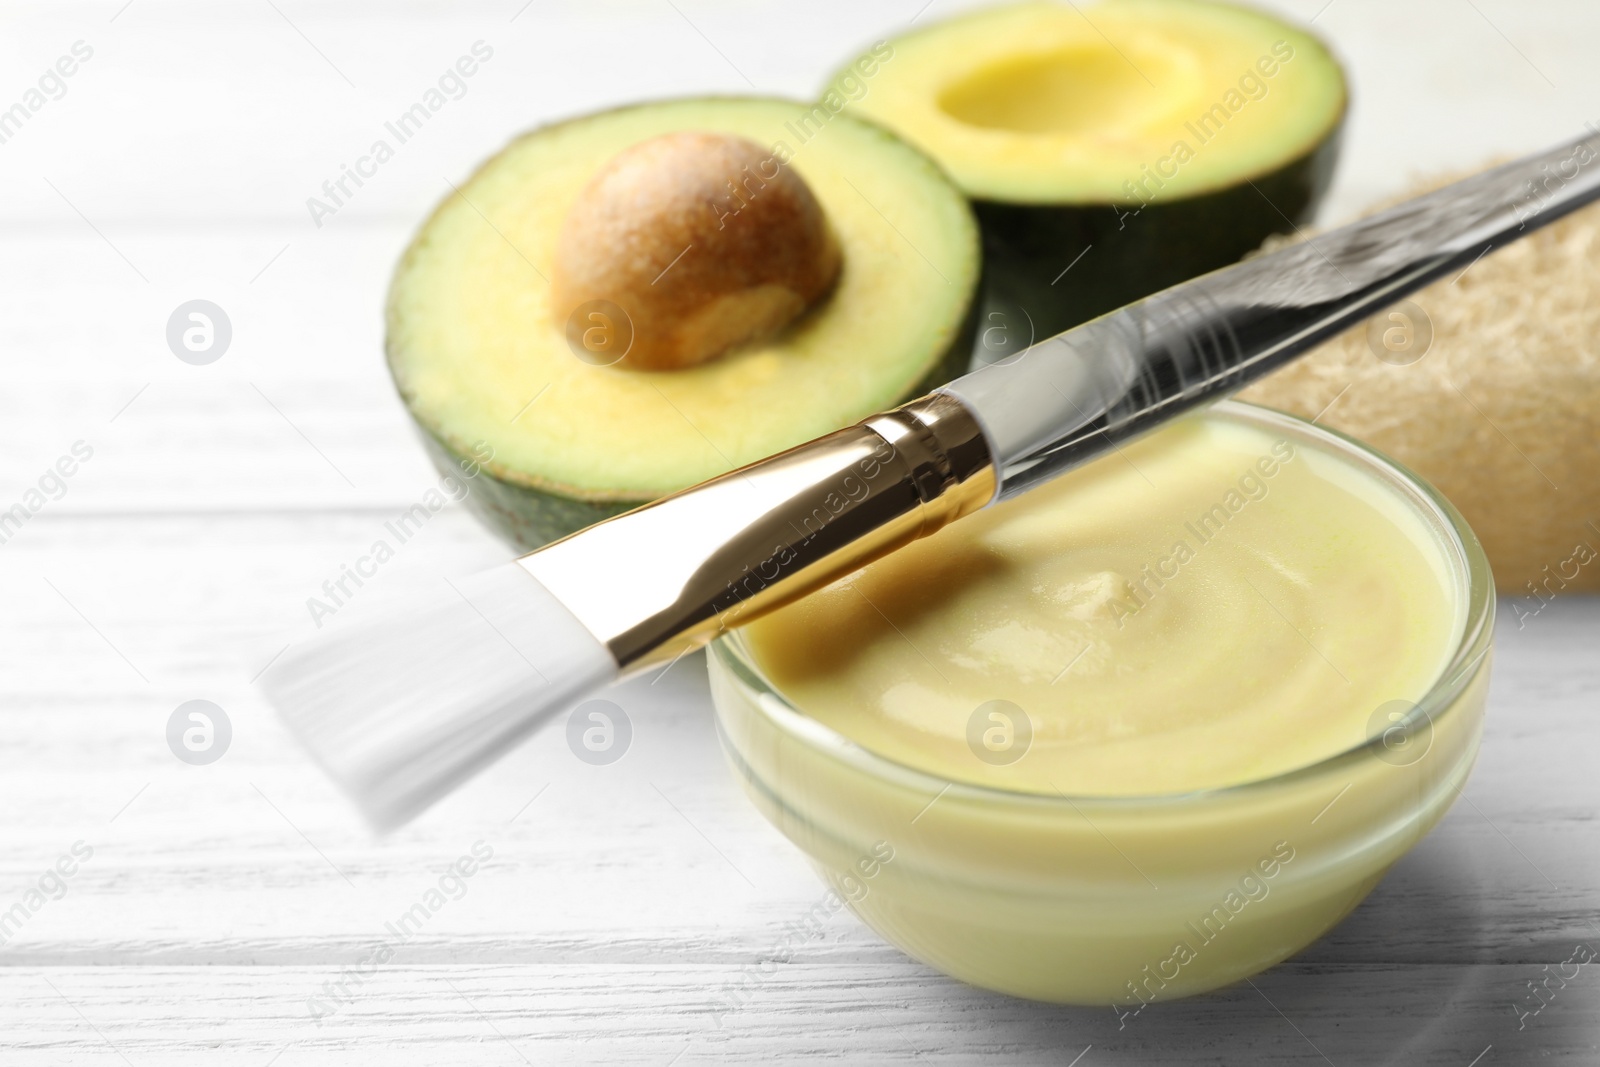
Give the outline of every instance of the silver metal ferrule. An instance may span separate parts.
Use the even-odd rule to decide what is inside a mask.
[[[602,522],[520,558],[519,562],[608,647],[624,671],[671,660],[710,641],[720,633],[803,596],[991,502],[996,492],[995,470],[981,425],[958,399],[934,393],[834,433]]]

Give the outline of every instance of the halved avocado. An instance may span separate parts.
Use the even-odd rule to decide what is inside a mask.
[[[926,390],[964,369],[972,346],[973,299],[980,268],[978,227],[963,196],[928,157],[875,124],[841,114],[819,123],[809,105],[777,99],[712,98],[642,104],[540,128],[515,140],[440,204],[403,255],[391,285],[387,311],[387,356],[394,379],[440,470],[482,470],[470,484],[469,505],[496,531],[524,547],[536,547],[606,517],[847,425]],[[676,130],[733,134],[772,148],[775,164],[793,168],[813,192],[839,244],[843,266],[830,294],[781,333],[697,366],[660,372],[599,365],[574,353],[566,334],[570,309],[552,307],[550,280],[562,220],[591,177],[621,150]]]
[[[1332,177],[1347,100],[1344,76],[1328,50],[1316,37],[1256,10],[1195,0],[1110,0],[1102,4],[1031,3],[981,10],[896,39],[842,68],[824,97],[893,129],[934,156],[972,199],[983,230],[987,266],[983,356],[996,357],[1181,281],[1233,262],[1262,242],[1309,219]]]

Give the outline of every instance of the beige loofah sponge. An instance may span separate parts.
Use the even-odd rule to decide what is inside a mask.
[[[1459,508],[1485,545],[1501,593],[1518,598],[1509,605],[1522,622],[1557,594],[1600,590],[1600,209],[1591,206],[1484,258],[1464,272],[1421,291],[1392,320],[1386,312],[1364,327],[1349,331],[1243,393],[1243,398],[1301,414],[1368,442],[1425,476]]]

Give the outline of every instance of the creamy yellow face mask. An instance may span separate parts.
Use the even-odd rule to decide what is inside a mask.
[[[764,673],[798,708],[876,753],[948,779],[1049,795],[1114,796],[1172,794],[1263,779],[1350,749],[1381,730],[1381,708],[1421,699],[1451,656],[1463,621],[1444,547],[1397,492],[1322,448],[1235,421],[1202,416],[1185,420],[1018,500],[973,516],[749,627],[748,644]]]

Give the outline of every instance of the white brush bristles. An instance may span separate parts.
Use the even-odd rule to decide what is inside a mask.
[[[460,580],[442,581],[434,593],[374,619],[337,627],[293,647],[262,678],[263,691],[302,742],[380,831],[410,820],[541,723],[617,677],[619,670],[610,652],[560,602],[518,564],[508,564]]]

